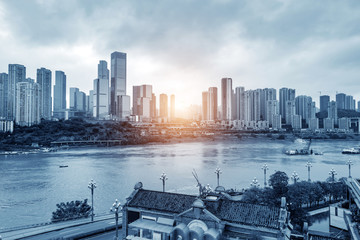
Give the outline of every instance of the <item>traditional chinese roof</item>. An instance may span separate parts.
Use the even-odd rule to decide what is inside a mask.
[[[263,227],[278,229],[279,227],[279,215],[280,209],[276,207],[271,207],[263,205],[259,205],[230,200],[230,199],[219,197],[217,201],[202,199],[205,205],[206,210],[207,210],[221,220],[232,223]],[[162,211],[163,212],[179,214],[193,207],[193,204],[197,197],[192,195],[155,191],[139,189],[137,193],[129,200],[128,205],[130,207],[135,207],[150,210]]]

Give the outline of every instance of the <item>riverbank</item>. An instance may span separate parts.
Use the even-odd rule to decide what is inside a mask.
[[[266,138],[274,140],[288,140],[293,141],[298,138],[306,139],[353,140],[360,140],[360,134],[328,132],[330,133],[292,132],[247,131],[213,127],[209,128],[205,127],[194,127],[185,125],[180,127],[176,127],[169,125],[154,124],[150,126],[134,126],[126,122],[122,122],[106,121],[102,122],[88,121],[81,119],[73,119],[64,121],[43,121],[38,125],[27,127],[15,126],[14,133],[0,133],[0,154],[12,154],[33,153],[45,151],[55,151],[59,145],[68,145],[68,147],[90,145],[103,146],[126,145],[134,145],[171,143],[194,142],[202,142],[229,139],[254,138]],[[104,144],[104,141],[113,142]],[[53,144],[55,142],[60,144]]]

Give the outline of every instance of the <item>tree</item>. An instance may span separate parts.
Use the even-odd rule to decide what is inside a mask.
[[[73,201],[64,203],[56,204],[57,208],[55,212],[52,213],[52,217],[51,221],[53,222],[64,221],[81,218],[85,218],[89,216],[91,211],[91,206],[87,203],[87,199],[83,200],[85,201],[76,200],[75,202]]]
[[[278,171],[276,172],[270,176],[269,181],[269,185],[274,189],[274,193],[277,198],[281,198],[281,197],[285,196],[288,190],[288,184],[289,178],[286,173],[281,171]]]

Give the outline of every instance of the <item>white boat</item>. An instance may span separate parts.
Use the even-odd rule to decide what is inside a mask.
[[[342,150],[342,153],[345,154],[360,154],[360,150],[355,148],[346,148]]]

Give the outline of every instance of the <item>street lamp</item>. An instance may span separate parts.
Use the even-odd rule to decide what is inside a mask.
[[[305,166],[307,167],[308,171],[308,181],[310,182],[311,181],[310,176],[310,170],[312,166],[311,162],[307,161],[307,164]]]
[[[296,172],[295,170],[292,174],[291,178],[293,179],[295,185],[297,182],[298,179],[299,181],[299,177],[297,173]]]
[[[255,176],[250,185],[252,187],[260,187],[260,185],[257,179],[256,178]]]
[[[222,172],[220,168],[218,166],[215,171],[215,173],[217,176],[217,186],[219,186],[219,179],[220,175]]]
[[[335,175],[337,175],[336,171],[332,168],[329,173],[330,176],[331,174],[331,178],[332,182],[335,182]]]
[[[161,176],[160,175],[160,180],[162,180],[163,186],[163,192],[165,192],[165,183],[167,179],[168,181],[168,179],[165,173],[163,172]]]
[[[265,163],[261,169],[263,169],[264,173],[264,187],[268,186],[267,185],[266,176],[267,169],[268,171],[269,169],[266,163]]]
[[[351,165],[353,165],[352,161],[350,159],[349,161],[348,159],[347,164],[349,168],[349,178],[351,178]]]
[[[88,188],[91,189],[92,204],[91,211],[92,209],[91,220],[92,222],[94,219],[94,213],[93,202],[93,198],[94,190],[96,187],[96,182],[92,181],[94,180],[92,178],[88,185]]]
[[[116,229],[116,235],[114,239],[114,240],[118,240],[119,239],[118,236],[118,225],[119,209],[121,212],[121,203],[117,201],[119,200],[117,198],[110,209],[110,211],[115,213]]]

